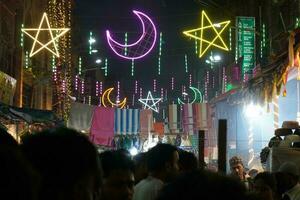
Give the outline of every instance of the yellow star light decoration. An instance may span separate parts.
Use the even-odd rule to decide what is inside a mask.
[[[213,46],[227,51],[229,50],[227,46],[221,36],[222,33],[226,28],[229,25],[230,21],[225,21],[215,24],[213,24],[205,12],[206,11],[202,11],[201,22],[201,27],[199,28],[194,29],[186,31],[185,31],[182,33],[189,37],[198,40],[200,40],[200,48],[199,57],[201,58],[210,47]],[[208,30],[206,29],[212,29],[216,36],[210,41],[206,39],[204,39],[203,34],[204,30]],[[208,21],[209,25],[204,25],[204,20]],[[206,48],[203,47],[203,43],[209,44],[206,47]],[[200,31],[200,36],[198,36],[194,33],[198,33],[196,32]],[[216,28],[216,27],[221,28],[219,31]],[[222,43],[221,44],[221,45],[217,43],[218,42]]]
[[[41,20],[40,24],[38,28],[25,28],[21,29],[23,33],[24,33],[32,39],[34,40],[30,54],[30,57],[34,56],[36,54],[41,51],[41,50],[46,49],[51,52],[51,53],[57,57],[59,57],[58,46],[57,48],[56,40],[60,37],[67,33],[70,29],[68,28],[51,28],[50,25],[48,18],[46,13],[44,13]],[[44,43],[38,40],[39,35],[41,31],[48,31],[51,39],[46,43]],[[45,20],[46,22],[47,28],[42,28]],[[52,44],[53,44],[54,48],[54,50],[48,47],[48,46]],[[38,43],[41,47],[40,48],[36,48],[36,46]],[[57,35],[56,34],[55,38],[53,33],[54,31]],[[35,33],[35,37],[34,35]]]

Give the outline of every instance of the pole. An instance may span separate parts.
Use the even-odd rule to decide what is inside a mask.
[[[218,171],[222,173],[226,173],[226,165],[227,147],[227,120],[224,119],[220,119],[218,122]]]
[[[199,130],[198,133],[198,156],[199,164],[199,168],[203,169],[205,167],[204,164],[204,146],[205,142],[204,144],[205,138],[205,131],[203,130]]]

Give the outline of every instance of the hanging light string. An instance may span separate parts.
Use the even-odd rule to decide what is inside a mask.
[[[162,32],[160,32],[159,46],[159,50],[158,65],[158,75],[161,75],[161,62],[162,48]]]

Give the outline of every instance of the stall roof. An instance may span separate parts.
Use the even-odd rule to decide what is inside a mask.
[[[42,110],[26,108],[20,108],[11,106],[1,103],[0,104],[0,113],[3,115],[8,116],[8,118],[19,119],[21,119],[29,123],[43,123],[52,122],[57,123],[62,121],[51,111],[46,110]]]

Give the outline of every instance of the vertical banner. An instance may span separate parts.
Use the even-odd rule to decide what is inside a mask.
[[[177,104],[173,104],[169,105],[169,129],[171,133],[177,133],[179,132],[178,125],[178,119],[177,108]]]
[[[119,135],[138,134],[138,133],[140,129],[140,110],[136,109],[115,109],[115,130],[115,134]]]
[[[237,52],[236,58],[240,58],[241,57],[243,58],[242,65],[242,80],[247,81],[252,73],[252,71],[255,66],[255,29],[255,18],[253,17],[247,17],[239,16],[237,17],[236,18],[236,45],[237,49],[236,54]]]

